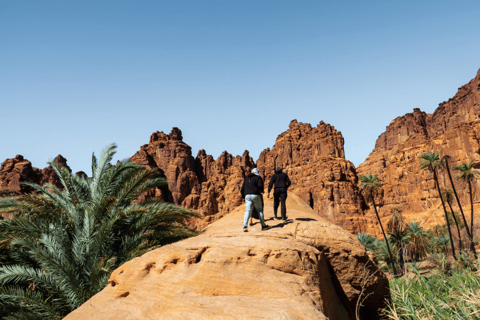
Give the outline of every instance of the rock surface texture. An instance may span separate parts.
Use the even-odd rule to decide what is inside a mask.
[[[442,152],[442,156],[447,155],[452,158],[449,162],[450,168],[456,165],[473,160],[480,162],[480,69],[476,77],[466,85],[462,86],[454,97],[440,104],[433,114],[427,114],[416,108],[413,112],[393,120],[384,133],[379,136],[374,149],[364,163],[357,168],[358,175],[371,173],[379,175],[379,179],[383,185],[383,191],[376,196],[381,215],[385,221],[391,216],[390,209],[395,206],[404,211],[404,215],[408,221],[421,221],[423,226],[432,227],[437,224],[444,224],[443,211],[432,174],[419,171],[420,161],[419,156],[424,152]],[[455,182],[464,210],[469,211],[469,196],[464,185],[459,182]],[[447,173],[443,172],[439,174],[440,187],[452,189]],[[474,200],[478,204],[480,200],[475,192]],[[367,232],[376,229],[372,224],[372,228],[366,226]],[[366,216],[372,216],[372,208]],[[476,182],[476,191],[480,185]],[[453,177],[457,174],[452,172]]]
[[[246,174],[254,167],[254,162],[246,150],[242,156],[234,157],[225,151],[215,160],[203,150],[199,151],[196,158],[192,157],[191,147],[183,141],[181,130],[174,127],[169,135],[159,131],[151,135],[149,144],[144,145],[130,160],[151,168],[156,168],[162,171],[168,181],[168,188],[153,191],[149,194],[143,196],[143,199],[154,196],[162,197],[166,200],[183,206],[187,208],[196,210],[204,215],[204,219],[192,220],[191,225],[198,229],[202,229],[209,224],[235,208],[241,203],[240,187]]]
[[[344,140],[342,135],[332,126],[321,121],[314,129],[310,124],[299,123],[294,119],[290,124],[288,130],[279,135],[272,149],[266,149],[261,153],[257,163],[260,172],[267,185],[276,167],[281,166],[284,172],[288,174],[292,182],[290,190],[297,194],[319,214],[353,232],[361,232],[364,225],[363,206],[363,197],[359,194],[358,181],[354,165],[349,161],[345,160],[344,151]]]
[[[288,199],[290,220],[285,223],[270,220],[266,221],[274,228],[261,232],[259,223],[250,227],[248,233],[242,232],[242,223],[245,205],[241,205],[226,216],[210,225],[202,235],[175,243],[150,252],[123,265],[112,273],[107,287],[65,318],[66,320],[103,319],[166,319],[178,320],[187,319],[322,319],[339,320],[354,319],[355,307],[362,285],[365,269],[374,273],[365,286],[365,295],[369,295],[361,311],[362,319],[374,319],[389,295],[387,279],[369,259],[365,249],[353,235],[321,218],[293,193]],[[266,198],[266,219],[273,217],[272,202]]]

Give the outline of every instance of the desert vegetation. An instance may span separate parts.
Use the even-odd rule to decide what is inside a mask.
[[[474,234],[475,226],[474,222],[472,182],[478,177],[478,171],[474,169],[475,163],[471,161],[451,168],[457,174],[456,179],[463,182],[465,189],[460,191],[469,194],[471,212],[469,225],[466,218],[453,181],[448,162],[450,158],[446,156],[440,158],[440,152],[421,154],[420,169],[432,172],[444,213],[445,223],[430,230],[425,229],[419,221],[406,223],[400,208],[393,206],[386,228],[388,236],[386,236],[374,202],[372,201],[384,239],[380,240],[365,233],[357,233],[357,239],[373,254],[374,260],[384,272],[392,274],[390,285],[392,299],[383,311],[384,319],[478,319],[480,315],[480,261],[477,257],[475,249],[476,241]],[[441,188],[438,177],[440,171],[448,175],[451,189]],[[375,190],[381,188],[381,182],[371,175],[360,177],[361,187],[368,181],[375,181]],[[456,252],[452,226],[455,226],[458,248]],[[453,209],[456,200],[460,214]],[[462,239],[462,231],[467,234],[468,239]],[[399,267],[400,274],[396,273],[395,265]]]
[[[92,178],[79,177],[50,161],[62,184],[63,190],[48,184],[42,186],[31,183],[24,183],[36,191],[27,195],[7,194],[0,202],[0,212],[15,218],[0,220],[0,313],[4,319],[60,319],[73,310],[77,308],[107,285],[110,273],[123,263],[152,249],[196,234],[185,226],[184,220],[195,215],[192,211],[154,199],[140,204],[135,200],[143,193],[166,183],[159,173],[126,160],[111,164],[117,146],[111,145],[104,150],[98,159],[92,155]]]

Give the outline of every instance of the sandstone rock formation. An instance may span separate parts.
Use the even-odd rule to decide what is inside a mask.
[[[24,193],[32,191],[29,187],[21,185],[21,182],[30,182],[42,185],[46,183],[49,183],[58,187],[62,186],[55,172],[51,166],[48,166],[42,170],[31,166],[31,162],[27,160],[21,155],[17,155],[15,158],[7,159],[1,164],[0,171],[0,190],[7,190]],[[59,155],[52,161],[59,166],[64,167],[68,170],[71,171],[66,162],[66,160],[63,156]]]
[[[38,183],[41,175],[41,170],[32,167],[31,162],[27,160],[21,155],[17,155],[16,157],[11,159],[7,159],[1,164],[0,171],[0,190],[9,190],[19,192],[25,192],[29,190],[29,188],[21,185],[21,182],[29,182]]]
[[[431,227],[435,225],[444,223],[443,212],[432,174],[419,172],[420,156],[423,152],[440,152],[451,157],[450,167],[472,160],[480,161],[480,87],[480,69],[476,77],[466,85],[462,86],[454,97],[440,104],[433,114],[427,114],[417,109],[412,113],[396,118],[378,138],[375,148],[366,160],[357,169],[358,176],[370,173],[379,175],[379,179],[383,185],[383,189],[377,198],[380,210],[380,214],[386,221],[390,215],[390,209],[395,206],[403,210],[408,221],[421,221],[424,226]],[[460,190],[462,203],[466,206],[470,201],[464,187],[460,182],[455,182],[456,189]],[[442,188],[452,188],[446,173],[441,173],[439,179]],[[480,200],[475,193],[475,200],[478,204]],[[477,191],[480,184],[476,182]]]
[[[242,181],[246,174],[254,167],[254,162],[246,150],[242,156],[234,157],[225,151],[215,160],[203,150],[199,151],[197,157],[193,158],[190,147],[183,140],[181,130],[174,127],[169,135],[159,131],[151,135],[149,144],[145,145],[130,159],[136,163],[161,170],[168,181],[168,188],[156,190],[144,195],[142,199],[146,199],[150,197],[161,197],[165,200],[181,205],[187,208],[196,210],[204,215],[204,219],[192,221],[192,226],[201,229],[238,206],[241,202],[240,189]]]
[[[62,185],[58,176],[51,165],[49,165],[42,170],[41,174],[41,178],[39,182],[40,185],[43,185],[47,183],[55,186],[62,189]],[[67,161],[62,155],[58,155],[53,161],[58,167],[64,167],[70,172],[72,171],[68,165],[67,166]]]
[[[354,165],[345,159],[344,152],[344,139],[340,132],[336,131],[334,127],[321,121],[314,129],[310,124],[299,123],[294,119],[290,124],[288,130],[279,135],[272,149],[266,149],[261,153],[257,163],[260,173],[264,178],[267,185],[276,167],[281,166],[291,179],[292,185],[289,191],[295,192],[319,214],[329,219],[353,232],[362,232],[365,224],[358,221],[364,221],[363,212],[363,199],[358,190],[358,181]]]
[[[365,295],[369,295],[361,311],[362,319],[374,319],[385,298],[389,298],[388,281],[369,259],[365,249],[353,235],[321,218],[293,193],[287,200],[291,221],[285,223],[269,220],[273,228],[262,232],[258,223],[246,233],[242,232],[242,222],[245,205],[239,207],[223,218],[209,226],[205,233],[150,252],[125,264],[112,273],[107,287],[65,318],[66,320],[149,319],[177,320],[186,319],[321,319],[339,320],[355,319],[354,313],[364,277],[364,269],[374,273],[365,286]],[[266,199],[266,218],[273,217],[271,200]]]

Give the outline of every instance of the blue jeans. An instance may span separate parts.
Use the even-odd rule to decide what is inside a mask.
[[[246,207],[246,211],[244,216],[244,220],[243,227],[247,229],[248,220],[249,220],[254,206],[258,213],[262,227],[266,226],[264,220],[261,198],[259,195],[249,194],[250,195],[246,195],[245,199]]]

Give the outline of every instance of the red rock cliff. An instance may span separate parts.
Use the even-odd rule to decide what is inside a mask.
[[[466,85],[462,86],[454,97],[440,104],[433,114],[427,114],[417,109],[410,113],[395,119],[378,138],[375,148],[364,162],[357,169],[358,175],[371,173],[379,174],[379,178],[383,185],[383,191],[378,198],[380,214],[386,221],[390,215],[390,209],[394,206],[400,207],[408,220],[420,220],[426,225],[431,227],[438,223],[443,224],[441,204],[434,182],[432,174],[419,172],[420,161],[419,156],[424,152],[441,151],[443,155],[451,155],[450,167],[465,162],[472,160],[480,161],[480,121],[478,121],[480,113],[480,69],[476,77]],[[457,190],[460,190],[462,203],[467,205],[469,201],[464,186],[456,182]],[[443,173],[439,176],[441,188],[452,188],[447,176]],[[475,194],[475,202],[480,201]]]
[[[265,149],[261,154],[257,162],[260,173],[264,178],[267,185],[274,172],[274,167],[281,166],[291,179],[292,185],[289,190],[299,196],[318,213],[353,232],[364,231],[360,228],[366,224],[357,222],[363,220],[363,199],[360,195],[357,184],[357,177],[354,165],[344,158],[344,140],[342,135],[332,126],[321,121],[314,129],[310,124],[299,123],[294,119],[290,124],[288,130],[279,135],[272,149]]]

